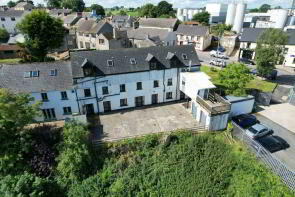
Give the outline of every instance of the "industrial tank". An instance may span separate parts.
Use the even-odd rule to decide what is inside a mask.
[[[274,28],[278,28],[282,29],[284,28],[288,18],[288,10],[281,9],[277,9],[275,10],[271,10],[271,16],[270,21],[274,21],[275,23],[275,24]]]
[[[183,9],[183,13],[184,21],[187,21],[188,19],[188,9]]]
[[[244,18],[245,14],[245,12],[247,5],[244,3],[241,3],[237,4],[236,10],[236,14],[233,27],[232,30],[238,32],[236,33],[240,33],[242,29],[243,25]]]
[[[182,12],[183,13],[181,8],[178,8],[177,11],[177,16],[182,16]]]
[[[188,20],[192,20],[193,16],[193,11],[194,10],[190,9],[188,11],[188,17],[187,15],[188,19]]]
[[[236,17],[236,11],[237,5],[233,3],[229,4],[228,6],[226,18],[226,20],[225,24],[228,25],[234,25],[235,15]]]

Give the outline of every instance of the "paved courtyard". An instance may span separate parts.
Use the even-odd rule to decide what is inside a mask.
[[[100,115],[99,117],[103,132],[102,136],[105,140],[112,139],[116,139],[125,137],[142,135],[166,131],[170,131],[180,129],[190,128],[198,126],[197,121],[193,119],[189,111],[183,107],[182,103],[177,103],[175,104],[170,104],[140,108],[107,114]]]

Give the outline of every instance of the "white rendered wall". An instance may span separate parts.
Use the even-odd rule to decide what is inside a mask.
[[[14,17],[15,19],[15,21],[12,21],[11,18],[13,17],[4,17],[0,16],[0,18],[5,18],[5,21],[0,20],[0,28],[5,28],[8,32],[10,34],[14,34],[18,32],[17,28],[16,30],[16,26],[24,17],[24,15],[20,17]]]

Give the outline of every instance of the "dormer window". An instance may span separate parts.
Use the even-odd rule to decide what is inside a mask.
[[[130,61],[131,64],[134,65],[136,64],[136,59],[135,58],[131,58]]]
[[[150,70],[156,70],[157,68],[157,62],[150,62]]]
[[[189,59],[188,58],[186,54],[182,54],[182,58],[185,60]]]
[[[50,76],[56,76],[57,74],[57,69],[54,69],[50,70]]]
[[[114,64],[113,60],[107,60],[107,65],[111,67],[115,65]]]
[[[31,72],[24,72],[24,78],[30,78],[31,76]]]
[[[30,76],[35,77],[39,77],[39,71],[32,71],[32,75]]]

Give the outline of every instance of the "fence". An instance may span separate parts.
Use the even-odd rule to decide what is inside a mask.
[[[233,135],[236,139],[237,138],[246,144],[249,150],[255,153],[257,158],[258,159],[263,162],[276,174],[281,178],[282,182],[284,182],[291,190],[295,191],[295,172],[291,170],[283,163],[257,142],[245,134],[245,130],[240,127],[235,123],[233,122]]]

